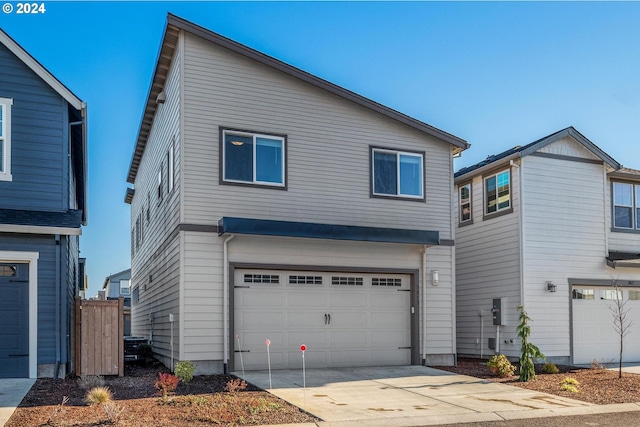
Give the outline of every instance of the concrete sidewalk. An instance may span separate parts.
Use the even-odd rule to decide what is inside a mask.
[[[24,397],[33,385],[35,383],[35,379],[15,378],[17,379],[0,379],[0,427],[4,426]]]
[[[318,425],[330,427],[364,425],[371,426],[415,426],[547,417],[552,416],[632,411],[640,410],[640,404],[598,405],[547,394],[421,366],[327,369],[307,370],[305,389],[301,370],[272,371],[273,388],[269,389],[268,371],[254,371],[246,373],[246,380],[322,419]]]

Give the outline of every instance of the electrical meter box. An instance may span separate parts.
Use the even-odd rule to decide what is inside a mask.
[[[503,298],[494,298],[492,303],[493,325],[504,326],[504,320],[505,318],[503,310],[504,305]]]

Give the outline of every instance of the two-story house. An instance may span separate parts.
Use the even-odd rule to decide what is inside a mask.
[[[421,364],[425,363],[454,364],[455,358],[454,268],[453,157],[469,146],[463,140],[178,17],[169,14],[129,172],[126,201],[131,204],[132,268],[132,334],[149,338],[156,355],[168,366],[175,360],[193,360],[199,373],[240,369],[240,356],[245,369],[267,368],[267,342],[273,368],[301,367],[301,345],[306,345],[307,367]]]
[[[569,127],[525,146],[518,146],[455,173],[457,226],[456,235],[457,323],[457,345],[459,354],[479,356],[502,353],[512,357],[519,357],[520,343],[516,331],[518,319],[517,306],[522,304],[533,321],[531,339],[552,362],[590,364],[594,359],[604,363],[618,360],[619,338],[614,329],[614,320],[611,308],[617,296],[612,286],[616,282],[622,289],[621,296],[635,325],[640,323],[640,172],[625,168],[573,128]],[[625,341],[624,361],[640,361],[640,328],[631,327]]]
[[[83,285],[80,281],[79,240],[82,225],[86,224],[86,105],[9,36],[0,29],[0,316],[2,327],[0,342],[0,377],[63,377],[71,369],[71,302]]]
[[[127,269],[106,277],[102,289],[98,295],[103,297],[100,299],[117,299],[121,297],[123,298],[124,311],[123,310],[124,322],[124,335],[127,336],[131,335],[131,288],[130,284],[131,280],[131,269]]]

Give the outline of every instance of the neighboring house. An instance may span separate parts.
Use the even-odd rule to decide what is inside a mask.
[[[71,303],[83,285],[80,281],[78,241],[82,225],[86,225],[86,105],[4,32],[0,30],[0,310],[3,334],[0,343],[0,377],[61,377],[69,373],[71,366]]]
[[[122,296],[124,300],[124,335],[127,336],[131,335],[131,269],[128,269],[106,277],[103,286],[104,299],[117,299]]]
[[[462,355],[488,355],[499,352],[511,357],[519,357],[520,343],[516,331],[518,320],[517,305],[523,305],[531,318],[531,339],[551,361],[590,364],[595,359],[602,363],[618,360],[619,338],[614,330],[610,308],[616,295],[612,288],[614,281],[624,288],[622,294],[634,324],[626,338],[624,360],[640,362],[640,172],[625,168],[573,128],[569,127],[525,146],[519,146],[458,171],[455,176],[458,224],[456,236],[457,336],[458,353]],[[500,297],[502,309],[494,326],[493,302]]]
[[[129,172],[126,202],[131,203],[132,269],[132,334],[149,338],[157,357],[170,366],[174,360],[194,360],[200,373],[240,369],[240,353],[246,369],[267,368],[266,340],[270,340],[272,368],[301,367],[300,345],[306,344],[307,367],[426,364],[454,364],[455,356],[453,184],[453,157],[469,146],[465,141],[175,16],[169,15]]]

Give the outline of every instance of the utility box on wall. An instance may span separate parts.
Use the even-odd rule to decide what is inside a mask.
[[[500,326],[505,326],[504,320],[505,318],[503,310],[504,305],[503,298],[493,298],[492,308],[493,320],[493,325]]]

